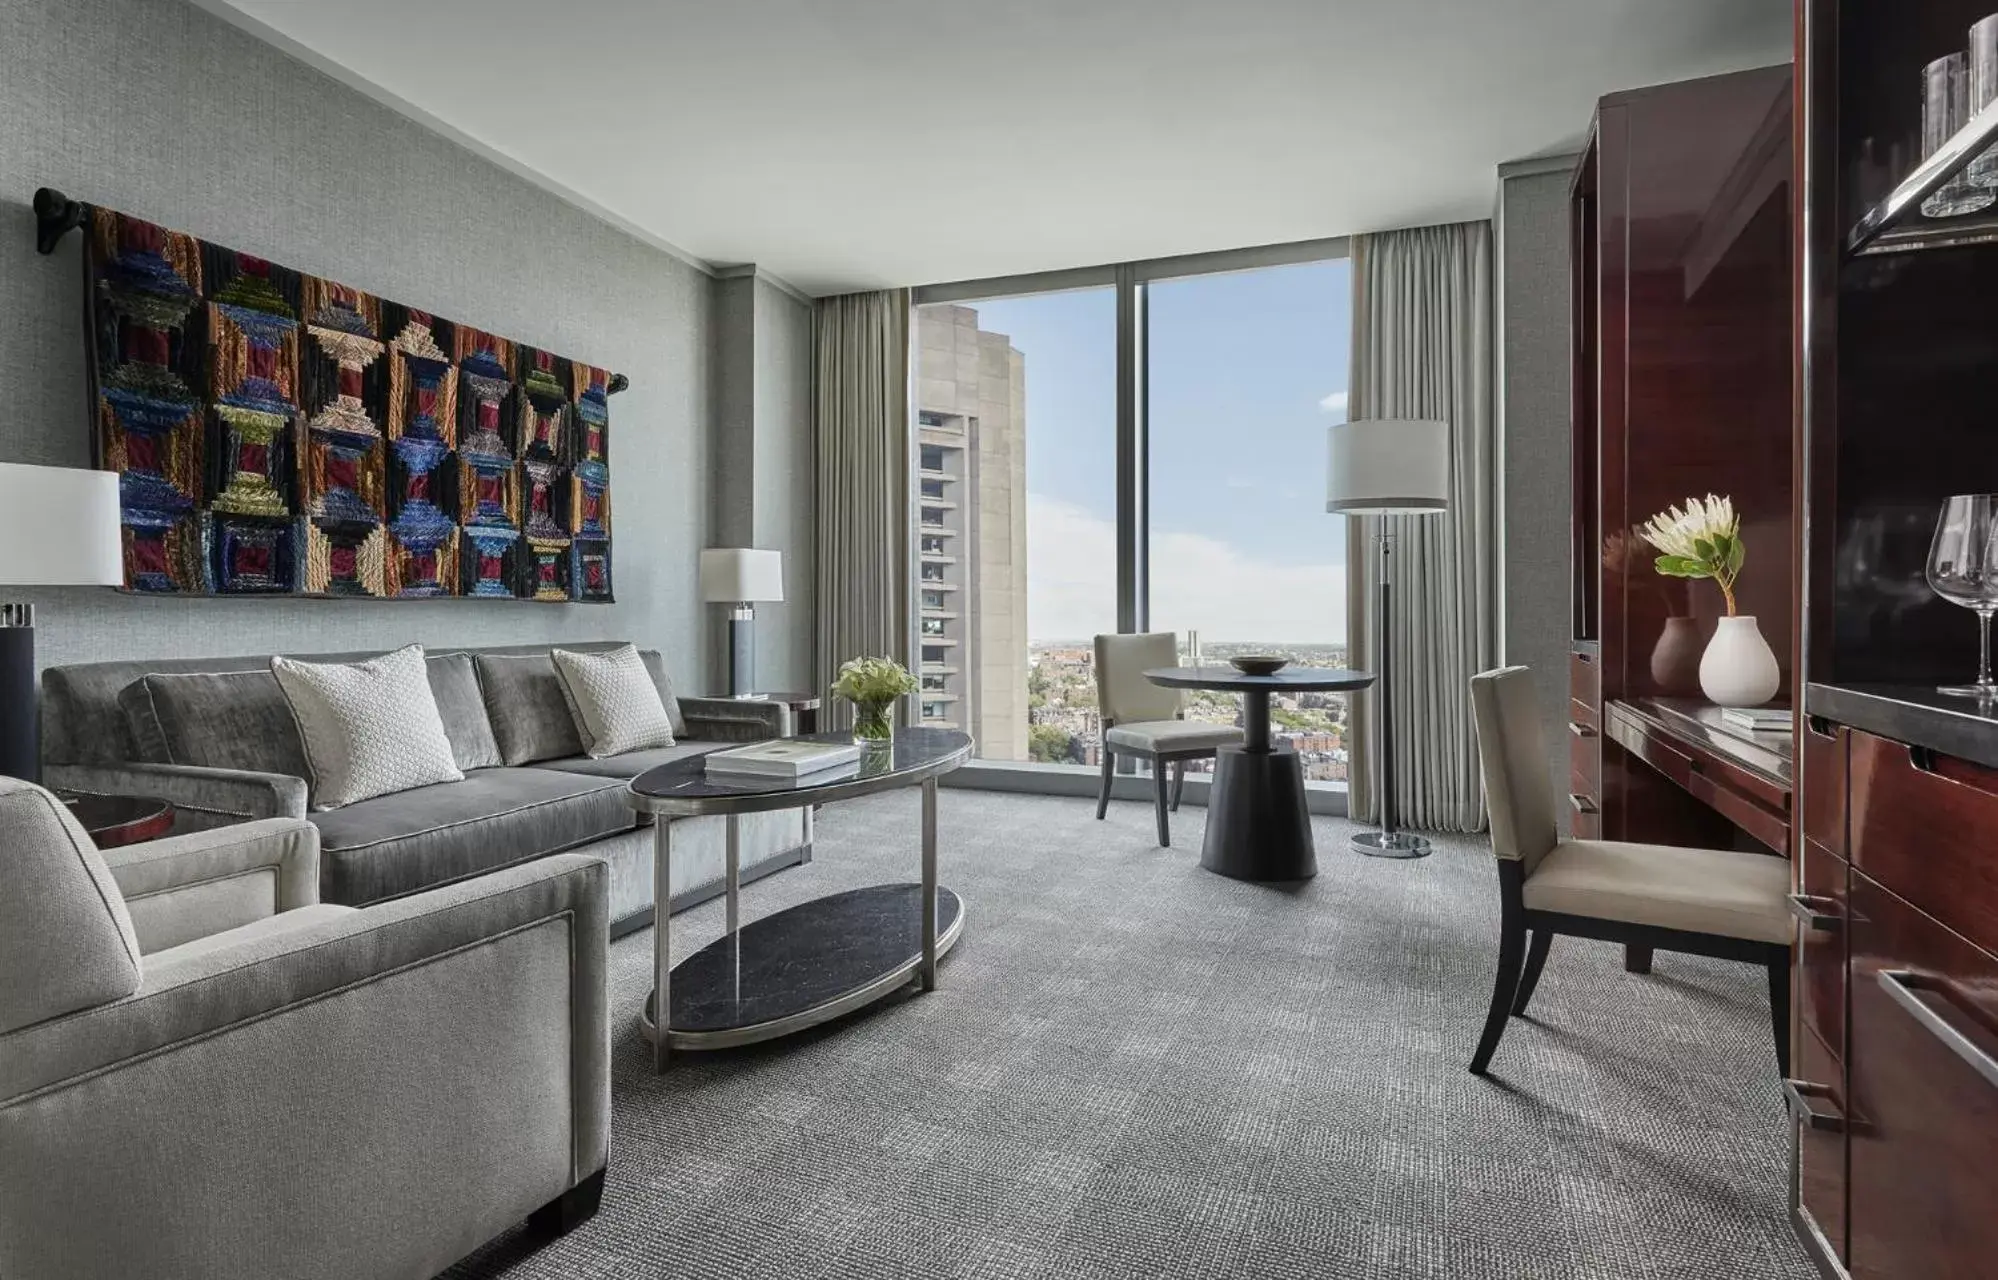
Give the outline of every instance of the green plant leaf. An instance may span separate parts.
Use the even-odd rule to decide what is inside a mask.
[[[1655,568],[1661,575],[1690,578],[1710,577],[1711,571],[1708,566],[1699,561],[1687,557],[1665,554],[1656,558]]]
[[[1745,560],[1745,545],[1738,537],[1731,540],[1727,564],[1728,572],[1734,574],[1739,572]]]
[[[1710,563],[1715,560],[1720,539],[1695,538],[1694,547],[1697,559]]]

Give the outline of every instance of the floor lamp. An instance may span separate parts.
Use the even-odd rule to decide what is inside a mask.
[[[122,585],[124,581],[119,478],[114,472],[0,463],[0,584],[21,587]],[[40,778],[38,709],[35,656],[35,608],[30,602],[0,602],[0,774],[36,782]]]
[[[1449,426],[1441,421],[1377,419],[1336,424],[1329,429],[1329,468],[1326,511],[1350,515],[1435,515],[1447,510],[1450,480]],[[1432,851],[1428,839],[1396,829],[1394,806],[1391,593],[1394,536],[1383,519],[1375,536],[1379,585],[1374,662],[1378,708],[1376,747],[1379,829],[1356,834],[1351,845],[1356,851],[1377,857],[1420,858]]]

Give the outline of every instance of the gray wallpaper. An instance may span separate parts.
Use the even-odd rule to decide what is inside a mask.
[[[1532,667],[1543,713],[1552,775],[1558,792],[1566,793],[1569,773],[1566,716],[1570,638],[1570,296],[1567,192],[1572,164],[1563,159],[1549,172],[1547,163],[1501,168],[1499,186],[1501,353],[1499,387],[1502,409],[1505,603],[1502,636],[1503,660]],[[1557,805],[1565,831],[1570,808]]]
[[[704,273],[603,223],[179,0],[7,0],[0,8],[0,456],[0,460],[81,467],[89,457],[77,236],[50,259],[34,253],[31,194],[44,185],[627,374],[632,388],[612,399],[616,606],[470,601],[422,602],[180,600],[128,597],[103,589],[24,592],[5,588],[7,549],[0,549],[0,595],[39,603],[41,665],[109,658],[371,648],[405,644],[628,638],[661,648],[676,678],[699,687],[720,628],[699,603],[695,568],[709,518],[710,281]]]

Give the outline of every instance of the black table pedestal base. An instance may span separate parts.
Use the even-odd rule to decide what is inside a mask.
[[[1219,753],[1209,796],[1201,864],[1206,870],[1233,878],[1252,881],[1294,881],[1314,877],[1317,869],[1300,759],[1294,751],[1251,752],[1239,747],[1223,747]]]

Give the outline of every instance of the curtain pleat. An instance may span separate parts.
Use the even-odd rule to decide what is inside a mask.
[[[817,508],[817,570],[815,668],[821,690],[830,685],[841,663],[857,656],[888,656],[910,666],[909,584],[911,501],[908,407],[909,294],[904,289],[819,299],[815,316],[815,421]],[[828,729],[849,726],[852,709],[838,699],[827,699],[821,722]]]
[[[1490,666],[1496,650],[1492,374],[1491,232],[1483,221],[1362,235],[1352,241],[1354,305],[1348,415],[1352,419],[1423,419],[1449,422],[1453,472],[1450,510],[1439,516],[1348,517],[1348,634],[1351,666],[1374,670],[1378,580],[1375,539],[1384,521],[1394,540],[1391,611],[1396,815],[1401,826],[1440,831],[1481,831],[1485,815],[1468,691],[1469,676]],[[1373,763],[1375,699],[1368,695],[1354,699],[1349,778],[1351,813],[1362,820],[1378,820]]]

